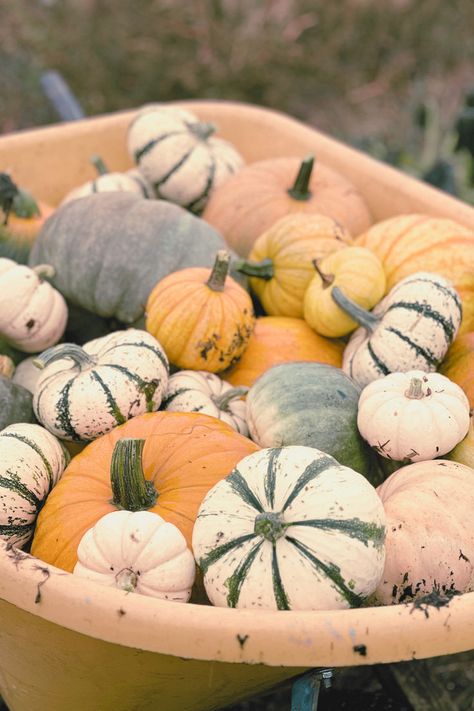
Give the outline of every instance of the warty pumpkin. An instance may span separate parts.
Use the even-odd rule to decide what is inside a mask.
[[[347,245],[352,243],[352,238],[345,228],[332,218],[314,213],[300,212],[287,215],[279,219],[268,229],[256,239],[248,258],[234,261],[234,268],[249,277],[249,285],[258,298],[266,314],[276,316],[303,317],[303,304],[306,289],[314,275],[313,262],[342,249]]]
[[[193,524],[203,497],[215,483],[229,474],[237,463],[245,456],[258,450],[258,446],[218,419],[197,413],[176,413],[160,411],[135,417],[88,445],[72,459],[61,480],[49,497],[39,516],[31,549],[33,556],[71,572],[77,561],[77,550],[81,537],[104,515],[119,508],[127,510],[151,510],[179,528],[190,546]],[[144,440],[144,444],[135,443],[126,457],[115,457],[113,472],[114,488],[111,482],[111,466],[116,443],[123,439]]]
[[[439,367],[439,371],[451,380],[459,385],[467,395],[471,409],[474,409],[474,332],[466,332],[464,333],[459,333],[449,348]]]
[[[282,217],[293,212],[317,213],[328,216],[342,224],[351,235],[357,235],[366,230],[373,223],[369,211],[362,197],[352,183],[339,173],[318,161],[314,164],[314,155],[303,159],[291,156],[264,160],[248,164],[214,191],[203,213],[203,218],[215,227],[224,237],[229,246],[242,257],[248,256],[256,239]]]
[[[442,218],[421,214],[406,214],[389,218],[374,225],[357,237],[356,244],[369,248],[375,253],[383,264],[387,279],[387,288],[391,289],[396,283],[415,272],[426,271],[437,273],[451,281],[461,297],[463,308],[463,319],[459,333],[474,331],[474,231],[450,219]]]
[[[158,282],[151,292],[146,305],[146,328],[162,345],[171,363],[179,368],[210,371],[214,373],[223,371],[239,358],[245,349],[254,327],[255,319],[252,301],[248,293],[228,273],[231,254],[225,250],[218,250],[212,270],[196,267],[176,271]]]
[[[244,353],[232,367],[221,374],[228,382],[235,386],[241,385],[250,387],[258,377],[271,367],[285,362],[298,361],[314,361],[338,367],[342,366],[342,355],[345,344],[341,341],[330,340],[315,333],[303,319],[277,316],[261,316],[256,319],[255,326]]]
[[[457,593],[462,593],[474,590],[474,521],[472,513],[474,509],[474,470],[464,465],[442,459],[419,462],[402,467],[392,474],[377,490],[384,507],[387,523],[385,568],[374,598],[375,603],[388,604],[407,602],[436,592],[445,597]]]

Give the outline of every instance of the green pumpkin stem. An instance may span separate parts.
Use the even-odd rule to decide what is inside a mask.
[[[281,517],[281,513],[271,512],[264,512],[257,515],[255,519],[254,528],[254,534],[263,536],[267,540],[274,542],[285,534],[286,526]]]
[[[407,398],[412,399],[421,399],[426,396],[423,389],[423,383],[420,378],[412,377],[410,383],[409,387],[404,393]]]
[[[31,267],[31,268],[40,279],[48,279],[53,278],[56,272],[55,268],[51,265],[47,264],[41,264]]]
[[[332,290],[331,295],[336,304],[355,321],[361,326],[371,333],[373,333],[380,323],[381,317],[375,315],[369,311],[360,307],[357,303],[350,299],[336,286]]]
[[[216,259],[210,275],[206,283],[209,288],[214,291],[224,291],[225,287],[225,282],[228,274],[230,262],[230,253],[225,250],[219,250],[216,255]]]
[[[312,196],[309,186],[310,181],[313,170],[315,160],[313,155],[309,155],[302,161],[294,183],[287,191],[290,196],[296,200],[305,201],[309,200]]]
[[[31,194],[27,191],[18,187],[11,178],[8,173],[0,172],[0,207],[4,213],[3,225],[7,225],[11,213],[18,217],[27,219],[32,218],[41,214],[38,204]]]
[[[150,509],[156,502],[158,495],[151,481],[145,479],[142,464],[142,456],[145,440],[138,438],[125,438],[117,441],[112,454],[110,469],[112,496],[111,503],[119,509],[135,512]]]
[[[231,388],[225,392],[220,395],[218,395],[211,398],[220,411],[228,411],[229,403],[235,399],[240,398],[248,393],[250,387],[244,386],[238,386],[240,387]]]
[[[109,171],[105,163],[102,158],[98,155],[94,155],[89,159],[95,168],[99,176],[108,174]]]
[[[211,122],[197,122],[192,124],[188,124],[189,129],[199,140],[206,141],[209,137],[213,135],[217,129],[216,125]]]
[[[318,261],[320,261],[315,259],[311,261],[317,273],[321,279],[322,283],[323,289],[330,287],[334,281],[334,274],[326,274],[322,272],[319,266]]]
[[[263,279],[267,281],[271,280],[274,276],[274,266],[272,258],[266,258],[258,262],[247,261],[244,259],[235,259],[232,265],[234,270],[249,277],[254,277]]]
[[[65,358],[69,358],[73,360],[75,365],[81,370],[93,367],[97,362],[95,358],[89,354],[80,346],[74,343],[61,343],[47,349],[34,358],[33,364],[41,370],[54,361]]]

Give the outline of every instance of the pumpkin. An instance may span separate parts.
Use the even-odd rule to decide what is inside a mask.
[[[442,218],[421,214],[405,214],[386,219],[374,225],[359,235],[355,244],[369,248],[375,253],[383,264],[387,279],[387,288],[391,289],[395,284],[415,272],[426,271],[439,274],[452,282],[461,297],[463,308],[463,320],[460,333],[474,331],[474,231],[450,219]]]
[[[188,602],[195,577],[195,560],[180,530],[157,514],[149,511],[122,511],[117,510],[104,515],[95,525],[84,534],[78,546],[78,560],[73,571],[75,575],[109,587],[177,602]]]
[[[135,417],[89,444],[72,459],[61,480],[51,493],[38,519],[31,550],[33,554],[43,560],[71,572],[77,561],[77,549],[81,538],[102,516],[117,509],[153,511],[180,529],[190,548],[192,531],[198,509],[205,494],[215,483],[229,474],[240,459],[258,449],[257,445],[218,419],[197,413],[176,413],[159,411]],[[121,449],[115,450],[116,444],[121,440],[129,440]],[[112,457],[114,451],[121,456]]]
[[[45,202],[36,200],[30,192],[24,188],[18,186],[12,179],[8,173],[0,172],[0,223],[3,223],[3,227],[0,231],[0,255],[16,259],[17,255],[22,262],[25,261],[32,245],[45,220],[54,212],[55,208]]]
[[[375,490],[364,477],[348,467],[342,466],[331,457],[312,447],[288,446],[264,449],[242,459],[229,476],[215,485],[206,495],[200,507],[194,528],[192,542],[195,557],[203,573],[206,592],[213,605],[237,608],[296,610],[334,609],[358,606],[378,585],[384,566],[385,513]]]
[[[457,292],[449,281],[438,275],[425,272],[419,272],[399,281],[371,312],[362,309],[335,287],[331,293],[337,304],[361,325],[351,336],[343,354],[343,370],[362,387],[376,379],[382,378],[392,372],[414,370],[429,372],[436,370],[444,357],[459,328],[462,315],[461,301]]]
[[[148,332],[137,329],[127,329],[87,342],[84,346],[68,343],[58,345],[38,355],[35,362],[43,370],[36,384],[33,400],[33,406],[37,419],[51,432],[62,439],[73,441],[90,441],[131,418],[146,412],[151,412],[159,408],[168,381],[169,365],[161,345]]]
[[[252,301],[248,293],[233,278],[228,276],[230,253],[225,250],[218,250],[212,270],[197,267],[178,270],[158,282],[151,292],[146,305],[146,328],[163,346],[171,363],[180,368],[221,372],[238,359],[245,349],[254,327],[255,318]]]
[[[234,268],[249,277],[249,284],[261,303],[266,314],[302,318],[305,291],[314,274],[313,261],[341,249],[352,241],[351,236],[339,223],[327,216],[302,212],[287,215],[279,219],[255,241],[248,259],[234,261]]]
[[[137,114],[128,128],[127,143],[130,156],[148,182],[152,184],[158,197],[178,204],[195,213],[201,212],[213,191],[243,166],[243,158],[232,144],[214,135],[216,128],[214,124],[201,122],[191,111],[159,104],[151,104],[143,107]]]
[[[370,455],[367,447],[357,429],[357,414],[360,389],[340,368],[315,362],[292,362],[273,366],[262,375],[250,388],[246,400],[246,415],[250,436],[261,447],[275,447],[297,445],[314,447],[334,457],[340,464],[348,466],[365,475],[370,476]]]
[[[90,195],[79,200],[70,201],[56,210],[39,234],[30,255],[30,266],[45,263],[51,264],[56,271],[50,282],[70,301],[86,310],[105,318],[114,318],[124,324],[132,324],[142,317],[148,296],[156,283],[170,273],[190,266],[211,267],[217,250],[226,247],[222,237],[207,223],[178,206],[162,200],[147,200],[128,192],[104,192]]]
[[[459,333],[449,348],[439,367],[439,371],[462,388],[468,397],[471,409],[474,409],[474,332],[467,333]]]
[[[200,412],[220,419],[225,422],[238,432],[246,436],[249,434],[245,419],[245,403],[241,397],[247,393],[248,387],[234,387],[214,373],[203,371],[183,370],[175,373],[169,378],[167,388],[160,409],[172,412]]]
[[[6,355],[0,355],[0,375],[9,379],[13,379],[16,367],[14,362],[10,356]]]
[[[374,597],[374,602],[383,604],[400,603],[418,599],[426,595],[447,595],[474,590],[474,529],[472,513],[474,509],[474,470],[464,465],[441,459],[413,463],[396,470],[377,490],[386,512],[386,552],[384,572]]]
[[[263,160],[246,165],[235,175],[231,177],[211,195],[202,217],[216,228],[224,237],[229,246],[244,258],[248,256],[256,239],[282,217],[294,212],[318,213],[330,217],[338,222],[352,235],[358,235],[372,224],[370,213],[362,197],[352,183],[339,173],[318,161],[314,169],[314,156],[303,159],[291,156]]]
[[[49,265],[39,265],[33,268],[19,264],[7,258],[0,258],[0,331],[12,346],[26,353],[36,353],[57,343],[64,333],[68,315],[67,305],[63,297],[44,277],[52,277],[53,271]]]
[[[90,159],[97,172],[97,177],[71,190],[62,200],[61,204],[98,192],[105,192],[126,191],[138,194],[145,198],[154,198],[154,191],[140,171],[136,169],[131,169],[124,172],[115,171],[109,172],[102,159],[98,156],[94,156]]]
[[[289,317],[263,316],[257,318],[254,329],[244,352],[237,362],[229,369],[222,373],[222,377],[234,386],[242,385],[250,387],[256,379],[272,366],[286,362],[306,360],[324,363],[335,366],[340,367],[342,363],[342,355],[344,346],[343,342],[331,341],[315,333],[304,320]]]
[[[407,463],[431,459],[445,455],[466,436],[469,426],[469,403],[465,394],[458,385],[439,373],[427,373],[417,370],[392,373],[367,385],[360,394],[357,420],[359,431],[366,441],[382,456],[390,459]]]
[[[21,422],[32,423],[36,421],[32,404],[32,396],[31,392],[22,386],[13,382],[8,372],[4,375],[0,374],[0,430],[12,424]]]
[[[41,370],[35,365],[36,357],[37,356],[33,355],[26,358],[19,363],[11,376],[12,382],[25,388],[30,392],[34,394],[37,382],[41,374]]]
[[[18,423],[3,428],[0,433],[0,538],[11,545],[22,547],[28,543],[32,536],[37,516],[49,493],[59,480],[69,460],[68,452],[55,437],[38,424]]]
[[[337,287],[349,298],[365,310],[371,310],[384,296],[386,288],[386,279],[382,264],[372,251],[362,247],[346,247],[313,262],[314,272],[304,294],[303,305],[303,315],[306,322],[318,333],[324,336],[335,338],[345,336],[357,328],[358,324],[338,306],[332,297],[333,288]]]

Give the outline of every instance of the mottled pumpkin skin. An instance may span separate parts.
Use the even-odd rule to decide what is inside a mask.
[[[212,266],[217,249],[225,247],[223,239],[209,224],[178,206],[161,200],[148,200],[131,193],[121,192],[105,192],[94,194],[69,202],[58,208],[46,222],[35,242],[29,258],[30,266],[42,263],[51,264],[57,272],[50,282],[71,302],[104,318],[115,318],[125,324],[135,323],[143,314],[148,296],[156,282],[172,272],[186,267],[197,266],[203,267]]]
[[[287,191],[292,187],[301,164],[301,159],[297,157],[282,157],[259,161],[246,165],[217,188],[211,196],[203,213],[203,218],[220,231],[231,248],[244,257],[248,256],[256,239],[281,217],[294,212],[319,213],[331,217],[339,222],[354,236],[366,230],[372,223],[371,215],[361,195],[350,181],[329,167],[316,161],[309,184],[310,198],[306,200],[295,199]]]
[[[468,398],[471,410],[474,409],[474,332],[459,334],[451,345],[447,352],[445,357],[439,367],[439,371],[461,387],[464,391]]]
[[[36,421],[32,406],[32,395],[29,390],[18,384],[13,383],[7,376],[0,375],[0,431],[9,425],[22,422],[27,423],[35,423]]]
[[[256,379],[274,365],[294,361],[316,361],[341,368],[344,345],[342,341],[331,340],[318,335],[313,331],[303,319],[287,317],[271,316],[263,316],[256,319],[255,327],[246,349],[236,364],[222,374],[223,378],[235,386],[252,386]]]
[[[150,509],[178,527],[182,532],[190,547],[193,526],[201,501],[212,486],[230,473],[239,460],[258,449],[257,445],[216,418],[196,413],[156,412],[135,417],[90,444],[72,459],[61,480],[53,490],[39,516],[31,550],[34,555],[47,562],[71,572],[77,560],[77,548],[82,535],[104,515],[117,509],[111,502],[110,465],[114,445],[119,439],[133,437],[146,439],[142,460],[145,478],[152,482],[158,494],[156,504]]]
[[[463,317],[459,333],[474,331],[474,231],[449,219],[432,217],[424,214],[405,214],[379,222],[357,237],[356,244],[371,249],[378,257],[383,264],[387,280],[387,291],[406,276],[420,271],[437,273],[451,281],[461,297],[463,310]]]

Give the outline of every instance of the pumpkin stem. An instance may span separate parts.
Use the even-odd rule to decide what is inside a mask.
[[[80,370],[90,368],[96,365],[97,361],[94,357],[89,354],[79,345],[72,343],[62,343],[51,347],[42,352],[33,360],[33,364],[38,368],[43,369],[49,364],[57,360],[65,358],[69,358],[74,361],[74,365],[79,367]]]
[[[8,379],[11,379],[14,373],[15,369],[15,365],[12,359],[7,355],[0,355],[0,375]]]
[[[36,274],[40,279],[48,279],[53,278],[56,272],[55,268],[51,265],[47,264],[42,264],[31,267],[31,268]]]
[[[203,141],[207,140],[210,136],[214,134],[217,129],[216,125],[211,122],[198,122],[191,124],[187,124],[189,129],[198,139]]]
[[[233,400],[241,397],[247,394],[249,387],[245,386],[238,386],[240,387],[231,388],[219,395],[214,396],[211,398],[219,410],[229,411],[229,403]]]
[[[101,157],[97,155],[93,155],[90,159],[91,162],[95,168],[99,176],[104,175],[105,175],[110,172],[109,171],[105,163]]]
[[[32,218],[41,214],[37,202],[29,192],[18,187],[11,178],[8,173],[0,172],[0,207],[4,213],[4,219],[3,224],[7,225],[11,213],[20,218]]]
[[[207,280],[206,284],[212,291],[224,291],[225,287],[225,281],[228,274],[230,262],[230,253],[225,250],[218,250],[216,257],[215,262],[208,280]]]
[[[309,185],[314,165],[314,155],[309,155],[302,161],[294,183],[292,187],[287,190],[288,194],[294,199],[302,201],[306,201],[310,199],[312,195],[311,191],[309,189]]]
[[[271,280],[274,276],[274,269],[273,260],[270,258],[266,258],[258,262],[253,262],[242,259],[238,259],[233,262],[233,269],[238,272],[250,277],[254,277],[263,279],[267,281]]]
[[[123,568],[115,577],[117,587],[127,592],[134,592],[137,586],[138,582],[138,576],[132,569],[128,568]]]
[[[112,454],[110,470],[112,494],[113,494],[111,503],[119,509],[135,512],[150,509],[156,502],[158,495],[151,481],[145,479],[142,464],[142,456],[145,440],[137,438],[125,438],[117,441]]]
[[[361,326],[371,333],[373,333],[377,327],[382,317],[377,316],[361,307],[355,302],[344,295],[340,288],[336,286],[332,290],[331,295],[336,304],[355,321]]]
[[[255,519],[254,528],[254,534],[262,536],[273,543],[285,534],[285,530],[287,526],[283,521],[280,513],[272,512],[264,512],[257,515]]]
[[[423,388],[423,381],[419,378],[413,377],[410,382],[409,388],[404,393],[407,398],[412,399],[422,399],[425,395]]]
[[[321,270],[318,263],[320,260],[314,259],[312,263],[317,273],[320,277],[322,281],[323,288],[325,289],[331,286],[335,278],[333,274],[324,274]]]

